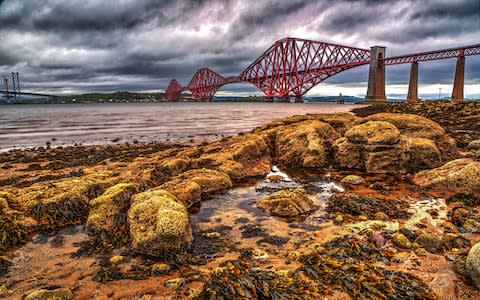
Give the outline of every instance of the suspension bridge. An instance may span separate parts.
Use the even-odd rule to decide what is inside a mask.
[[[208,67],[198,69],[188,84],[183,87],[177,80],[172,79],[166,90],[167,100],[172,101],[178,101],[181,93],[185,91],[191,91],[193,99],[200,101],[211,101],[214,95],[219,88],[226,84],[244,82],[254,85],[268,98],[286,98],[295,97],[296,101],[300,102],[305,94],[316,85],[333,76],[343,71],[364,65],[369,65],[368,87],[365,101],[374,103],[386,101],[385,86],[385,70],[386,66],[411,63],[409,87],[407,97],[408,102],[418,100],[418,62],[453,58],[457,58],[452,95],[451,99],[457,101],[463,100],[465,56],[480,55],[480,44],[447,49],[443,49],[392,57],[386,57],[386,47],[374,46],[369,49],[363,49],[342,45],[304,39],[288,37],[277,41],[255,60],[237,76],[224,77]]]
[[[57,97],[57,96],[49,94],[23,91],[24,88],[27,88],[33,85],[29,81],[24,78],[20,76],[18,72],[11,72],[11,78],[6,77],[3,78],[3,88],[0,92],[0,94],[8,101],[12,99],[20,98],[23,96],[46,97],[49,98],[53,97]],[[9,82],[9,81],[11,79],[11,88]],[[22,85],[19,83],[22,82]]]

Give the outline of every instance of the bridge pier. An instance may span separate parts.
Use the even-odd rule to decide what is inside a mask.
[[[457,57],[456,69],[455,74],[453,89],[451,99],[453,101],[463,101],[464,99],[464,74],[465,56],[462,55]]]
[[[295,96],[295,103],[303,103],[303,97],[301,96]]]
[[[385,57],[386,47],[378,46],[372,46],[370,53],[370,63],[368,83],[368,88],[367,93],[365,98],[365,102],[370,103],[382,103],[386,101],[385,88],[385,66],[381,64],[379,60],[383,59]]]
[[[409,86],[408,90],[407,101],[418,101],[418,62],[412,62],[411,65],[410,75]]]

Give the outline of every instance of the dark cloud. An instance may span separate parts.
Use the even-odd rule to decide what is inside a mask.
[[[364,0],[270,0],[266,1],[244,0],[126,0],[114,1],[0,0],[0,74],[8,75],[11,71],[20,71],[26,86],[47,91],[72,92],[121,90],[163,90],[173,77],[186,85],[198,68],[207,66],[226,77],[239,74],[277,39],[292,36],[365,48],[378,44],[387,46],[387,56],[479,43],[480,30],[480,2],[475,0],[400,0],[396,1]],[[452,83],[455,59],[420,64],[420,80],[423,84]],[[351,86],[367,81],[368,65],[343,72],[325,81],[325,84]],[[392,67],[387,70],[387,81],[391,84],[407,84],[409,65]],[[468,57],[466,68],[466,81],[479,85],[480,57]],[[256,88],[246,84],[222,86],[222,92],[257,92]]]

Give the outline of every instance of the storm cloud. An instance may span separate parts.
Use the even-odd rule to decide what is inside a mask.
[[[108,1],[94,0],[76,1],[46,0],[0,0],[0,75],[7,76],[12,72],[19,72],[26,89],[55,93],[76,93],[98,91],[152,91],[165,89],[171,79],[175,78],[186,85],[198,68],[207,66],[225,76],[237,75],[242,71],[275,41],[290,36],[367,48],[373,45],[386,45],[388,56],[480,43],[480,0],[411,0],[389,1],[361,0],[178,0],[128,0]],[[420,63],[420,84],[452,84],[455,59]],[[368,66],[344,72],[327,80],[324,84],[352,86],[366,81]],[[480,57],[467,57],[466,82],[480,98]],[[408,79],[408,66],[398,66],[387,69],[387,83],[393,85],[406,84]],[[255,88],[244,85],[232,85],[221,88],[228,93],[255,92]],[[322,94],[322,83],[311,92]]]

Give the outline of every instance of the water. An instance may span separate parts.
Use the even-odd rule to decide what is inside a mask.
[[[63,145],[71,145],[76,143],[89,144],[100,144],[113,142],[142,141],[172,141],[187,142],[192,140],[196,142],[223,135],[230,135],[251,130],[255,127],[277,118],[294,115],[309,113],[323,113],[346,112],[359,105],[340,105],[328,103],[317,104],[269,103],[149,103],[49,105],[8,105],[0,106],[0,151],[17,148],[45,146],[48,141],[54,146]]]

